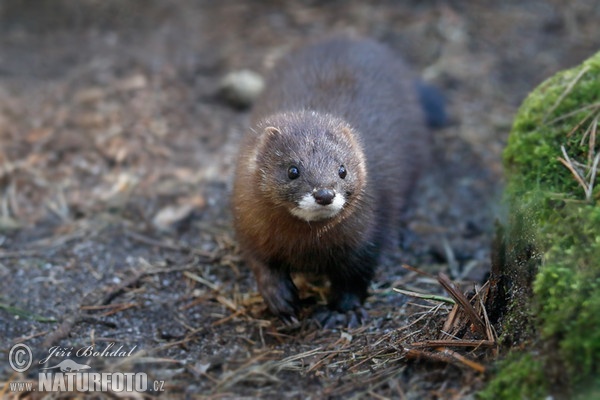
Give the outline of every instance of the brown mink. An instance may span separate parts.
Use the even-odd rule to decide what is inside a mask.
[[[233,208],[235,231],[244,259],[254,272],[259,290],[270,310],[286,322],[295,321],[299,310],[299,296],[290,274],[297,272],[325,274],[331,282],[329,307],[337,312],[359,311],[366,297],[381,250],[394,239],[401,227],[400,217],[430,147],[423,111],[420,106],[414,76],[401,60],[384,46],[367,39],[336,36],[297,49],[281,59],[270,74],[265,91],[256,104],[252,116],[252,126],[242,143],[234,179]]]

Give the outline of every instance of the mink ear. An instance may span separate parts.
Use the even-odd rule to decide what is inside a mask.
[[[274,136],[281,135],[281,131],[277,128],[272,126],[269,126],[264,129],[265,134],[270,137],[270,136]]]
[[[258,148],[263,149],[267,148],[277,141],[277,138],[281,136],[281,131],[277,128],[272,126],[268,126],[263,129],[258,138]]]

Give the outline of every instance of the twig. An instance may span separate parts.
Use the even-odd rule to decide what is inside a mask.
[[[252,378],[259,378],[266,379],[273,382],[281,381],[274,375],[282,370],[302,370],[303,366],[297,366],[297,362],[302,360],[308,357],[320,354],[328,354],[331,352],[323,352],[319,346],[318,348],[302,353],[290,356],[280,360],[272,360],[259,364],[257,363],[267,356],[273,355],[273,351],[268,351],[264,353],[260,354],[244,363],[240,368],[230,373],[216,385],[215,390],[231,387],[241,382],[248,381]]]
[[[559,97],[546,114],[543,119],[544,124],[546,122],[548,117],[552,114],[564,99],[572,90],[576,84],[589,70],[589,66],[585,66],[585,67],[581,69],[577,75],[569,84],[563,93]]]
[[[25,336],[20,337],[14,340],[14,343],[19,343],[27,341],[33,338],[39,337],[48,334],[48,331],[44,331],[36,333],[35,333]],[[0,397],[1,399],[1,395]]]
[[[488,341],[496,342],[497,337],[493,327],[489,319],[485,306],[485,302],[482,296],[478,296],[479,304],[480,304],[481,312],[483,316],[485,324]],[[487,298],[487,293],[489,293],[489,282],[488,280],[484,286],[486,293],[486,300]],[[478,295],[482,292],[481,290],[476,293]]]
[[[212,323],[211,324],[212,328],[223,324],[233,319],[242,315],[246,314],[246,310],[242,309],[240,309],[223,318],[220,319]]]
[[[407,264],[402,264],[401,267],[408,270],[416,273],[420,275],[425,276],[432,279],[435,279],[435,276],[431,274],[424,271],[418,269]]]
[[[79,322],[81,313],[79,310],[79,306],[69,313],[55,331],[50,334],[44,341],[40,348],[43,349],[47,349],[51,347],[62,339],[70,334],[74,326]],[[39,357],[39,359],[43,359],[45,357]]]
[[[438,278],[440,283],[456,301],[456,302],[460,304],[469,319],[475,327],[481,334],[486,335],[486,330],[485,325],[473,307],[469,302],[462,292],[455,288],[453,284],[448,277],[448,276],[443,273],[440,273]]]
[[[207,286],[211,289],[218,292],[221,289],[216,285],[202,277],[189,271],[184,271],[183,274],[187,277],[195,281],[203,284]]]
[[[563,145],[561,145],[561,150],[563,154],[564,158],[558,156],[558,160],[571,172],[573,176],[579,184],[583,189],[585,194],[586,201],[591,201],[596,175],[597,175],[598,165],[600,161],[600,153],[597,154],[593,161],[590,172],[591,174],[589,183],[585,182],[584,178],[583,178],[581,173],[577,170],[572,161],[569,157]]]
[[[481,373],[485,372],[485,367],[481,364],[471,360],[455,352],[448,349],[442,349],[441,351],[433,353],[415,349],[406,349],[405,357],[409,359],[424,360],[453,364],[457,361],[461,364],[469,367]]]
[[[576,125],[571,130],[567,135],[567,137],[571,137],[588,119],[594,115],[595,111],[589,113]],[[583,142],[583,140],[581,143],[582,146]]]
[[[451,271],[453,276],[457,277],[459,274],[458,267],[458,263],[454,252],[449,242],[445,236],[442,239],[442,246],[444,250],[445,255],[449,270]]]
[[[114,304],[94,306],[84,306],[80,308],[83,310],[92,310],[109,309],[100,315],[100,316],[104,317],[112,315],[131,308],[139,306],[139,303],[120,303],[118,304]]]
[[[564,159],[560,157],[558,159],[561,163],[567,167],[577,181],[582,187],[587,194],[588,186],[581,176],[578,170],[576,169],[566,151],[564,145],[561,145],[561,149]]]
[[[450,347],[472,347],[476,348],[481,347],[494,347],[496,344],[496,342],[488,340],[428,340],[421,342],[415,342],[410,344],[411,348],[427,348]]]
[[[598,114],[586,129],[580,141],[579,146],[583,146],[585,141],[592,130],[595,124],[597,124]],[[594,115],[594,112],[591,112],[579,123],[573,128],[572,129],[567,136],[568,137],[572,136],[573,133],[589,118]]]
[[[586,105],[569,112],[562,115],[548,122],[549,125],[556,123],[575,115],[583,111],[590,109],[600,109],[600,103],[595,103],[587,105]]]
[[[453,326],[455,321],[458,314],[459,306],[458,304],[455,304],[448,316],[448,317],[442,329],[442,332],[449,332],[451,327]]]
[[[168,243],[143,235],[139,233],[128,230],[124,230],[124,234],[134,240],[145,244],[174,251],[188,253],[203,257],[205,257],[207,262],[212,262],[217,260],[217,257],[213,254],[190,247],[186,246]]]
[[[453,363],[453,359],[445,355],[438,353],[434,353],[421,350],[417,349],[405,349],[404,357],[407,359],[418,360],[425,360],[434,362],[449,363]]]
[[[9,258],[24,258],[37,256],[44,252],[64,245],[71,241],[84,237],[88,232],[83,229],[76,230],[76,232],[62,236],[46,244],[47,240],[45,239],[38,242],[29,248],[5,252],[0,250],[0,259]]]
[[[595,179],[597,175],[599,162],[600,162],[600,153],[598,153],[594,159],[591,170],[590,185],[589,195],[585,197],[587,201],[591,201]]]
[[[147,276],[154,275],[162,273],[166,273],[182,271],[186,271],[194,267],[198,264],[198,259],[196,258],[189,263],[180,267],[166,268],[146,269],[141,271],[137,271],[133,277],[123,282],[109,291],[103,298],[96,303],[97,304],[105,305],[110,303],[115,298],[120,295],[129,287],[135,286],[140,280]],[[152,267],[153,266],[143,259],[139,261]]]
[[[592,123],[593,127],[589,130],[590,132],[589,146],[587,147],[589,148],[588,153],[588,165],[592,163],[592,160],[594,157],[596,138],[597,129],[598,123],[598,116],[596,116],[596,117]],[[595,174],[592,174],[592,178],[593,176]]]
[[[448,349],[444,349],[441,351],[445,354],[447,354],[458,361],[480,373],[484,373],[486,369],[483,365],[467,358],[456,352]]]
[[[401,375],[405,367],[395,367],[393,368],[385,368],[378,372],[366,371],[362,371],[349,376],[344,379],[351,382],[342,386],[334,387],[330,386],[325,388],[324,393],[326,398],[334,397],[335,398],[341,398],[360,399],[369,397],[369,392],[375,389],[376,385],[381,385],[398,380],[390,378]],[[357,392],[357,383],[360,388],[368,388],[370,389],[362,392]]]

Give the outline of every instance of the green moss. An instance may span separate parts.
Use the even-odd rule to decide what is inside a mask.
[[[517,355],[516,353],[499,364],[500,371],[496,377],[485,390],[478,394],[478,398],[484,400],[511,399],[543,399],[548,390],[548,385],[544,375],[543,367],[543,363],[534,359],[532,355],[528,354]]]
[[[515,280],[515,293],[533,293],[532,297],[524,301],[513,294],[508,310],[525,306],[529,308],[527,315],[534,315],[528,323],[537,336],[529,339],[531,354],[510,357],[499,365],[499,372],[484,393],[483,398],[511,399],[516,398],[543,398],[547,395],[572,395],[592,386],[600,373],[600,176],[590,199],[586,197],[584,191],[571,172],[559,161],[559,157],[566,158],[562,152],[562,146],[570,159],[581,163],[579,169],[589,173],[583,178],[590,183],[590,145],[594,146],[592,156],[600,152],[600,145],[590,142],[590,126],[600,115],[600,52],[578,67],[558,74],[542,84],[527,97],[516,116],[504,156],[507,179],[506,198],[513,217],[507,224],[522,224],[526,219],[529,230],[506,230],[514,234],[507,239],[507,248],[518,246],[532,246],[539,259],[537,275],[527,285],[526,280]],[[502,327],[505,335],[514,335],[513,313],[509,312]],[[508,259],[506,265],[513,265],[511,274],[519,273],[518,267],[522,261]],[[553,382],[545,385],[542,393],[538,391],[541,377],[543,382]],[[596,143],[600,143],[600,129],[598,129]],[[598,393],[598,388],[594,387],[589,393]]]
[[[600,382],[596,382],[591,384],[587,387],[581,388],[577,394],[574,398],[574,400],[595,400],[600,399]]]
[[[560,145],[564,145],[568,155],[575,157],[587,154],[588,148],[586,144],[580,146],[581,134],[568,134],[590,114],[590,106],[600,103],[600,69],[599,64],[600,52],[579,67],[560,73],[541,84],[523,103],[515,119],[504,157],[505,165],[509,179],[516,179],[508,190],[530,190],[536,186],[551,191],[569,192],[578,190],[578,185],[561,163],[555,162],[562,154]]]

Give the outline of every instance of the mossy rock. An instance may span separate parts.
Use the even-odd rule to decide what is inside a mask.
[[[506,197],[509,217],[502,228],[494,275],[507,304],[498,320],[504,343],[513,346],[511,353],[499,366],[496,375],[480,398],[508,399],[521,398],[592,398],[599,394],[600,370],[600,178],[598,174],[600,158],[600,52],[577,67],[557,74],[543,83],[528,96],[517,114],[504,155],[507,178]]]

